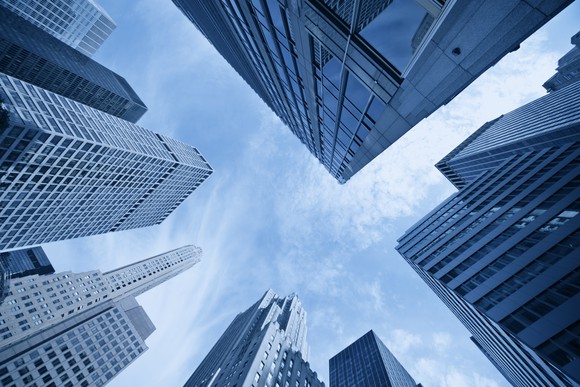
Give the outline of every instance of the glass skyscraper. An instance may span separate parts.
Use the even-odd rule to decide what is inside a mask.
[[[9,76],[0,73],[0,98],[4,101],[0,109],[0,115],[6,118],[0,131],[0,250],[36,245],[43,243],[159,224],[212,173],[212,169],[198,151],[193,147]]]
[[[51,263],[43,249],[40,247],[30,248],[5,252],[0,252],[0,260],[6,263],[7,269],[11,278],[18,278],[31,275],[35,275],[53,274],[55,271]]]
[[[134,123],[147,111],[147,107],[124,78],[77,51],[48,33],[0,5],[0,72],[33,84],[71,99]]]
[[[500,0],[477,2],[433,0],[401,1],[397,0],[325,1],[299,0],[226,0],[215,2],[200,0],[173,0],[178,7],[209,40],[220,53],[338,181],[343,183],[420,121],[448,102],[482,73],[509,52],[516,49],[522,41],[572,1],[564,0],[536,3],[513,1],[508,4]]]
[[[473,334],[478,345],[515,385],[571,385],[580,382],[580,286],[579,256],[580,168],[580,82],[576,82],[517,109],[483,126],[436,165],[459,190],[410,229],[399,241],[398,250],[409,263],[456,314]],[[491,342],[492,330],[503,331],[501,341],[514,348],[519,348],[525,356],[521,359],[509,358],[509,351]],[[539,366],[543,374],[523,372]]]
[[[144,340],[156,329],[143,309],[137,303],[135,296],[190,268],[200,261],[201,250],[193,246],[186,246],[106,273],[97,270],[81,273],[64,272],[55,274],[26,276],[11,283],[9,295],[0,307],[0,384],[4,386],[73,386],[104,385],[147,349]]]
[[[40,247],[30,248],[5,252],[0,252],[0,305],[8,293],[9,284],[11,279],[32,275],[53,274],[55,271],[44,250]]]
[[[47,32],[56,38],[89,57],[98,49],[116,27],[115,23],[102,7],[93,0],[0,0],[0,4]]]
[[[375,333],[371,330],[329,360],[330,374],[330,387],[415,387],[418,385],[406,370],[389,350]]]
[[[290,387],[302,386],[309,387],[324,386],[308,363],[309,349],[306,339],[306,313],[298,297],[294,294],[282,298],[269,289],[263,297],[243,313],[238,314],[186,383],[185,387],[219,386]]]

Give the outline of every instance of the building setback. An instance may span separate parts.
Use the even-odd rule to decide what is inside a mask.
[[[193,147],[14,78],[0,73],[0,97],[4,102],[0,115],[8,116],[7,126],[0,131],[0,250],[31,246],[48,242],[154,225],[160,223],[212,173],[212,169],[198,151]]]
[[[549,92],[558,90],[568,85],[580,80],[580,31],[571,38],[571,42],[574,46],[569,52],[558,61],[557,73],[544,83],[543,87]]]
[[[338,181],[343,183],[420,121],[448,102],[482,73],[509,52],[518,48],[521,42],[572,1],[565,0],[535,2],[492,0],[477,2],[421,0],[417,1],[365,0],[361,1],[263,0],[252,1],[228,0],[213,2],[202,0],[172,0],[178,7],[208,39],[218,51]]]
[[[385,386],[396,387],[416,387],[417,384],[406,370],[389,350],[375,333],[371,330],[329,360],[330,387],[381,387]]]
[[[11,279],[32,275],[53,274],[55,271],[52,265],[44,251],[40,246],[32,248],[17,250],[6,252],[0,252],[0,305],[8,293],[9,284]]]
[[[93,0],[74,0],[70,1],[60,0],[0,0],[0,4],[27,20],[78,51],[90,57],[108,37],[116,27],[115,23],[102,7]]]
[[[399,238],[398,251],[471,331],[477,344],[511,382],[517,385],[572,385],[580,382],[580,291],[579,251],[580,173],[580,82],[576,82],[519,108],[483,126],[436,165],[459,190]],[[502,346],[516,348],[526,356],[517,359],[509,357],[511,351]],[[499,345],[493,342],[493,330],[502,331]],[[525,371],[540,367],[540,374]]]
[[[193,246],[186,246],[106,273],[97,270],[81,273],[64,272],[55,274],[27,276],[11,282],[9,295],[0,307],[0,384],[4,386],[28,385],[59,386],[103,386],[147,349],[144,340],[156,329],[143,309],[135,300],[135,296],[190,268],[200,261],[201,250]]]
[[[35,25],[0,5],[0,71],[6,74],[30,83],[63,96],[134,123],[147,111],[147,107],[124,78],[74,49]]]
[[[318,378],[316,372],[312,371],[308,362],[309,349],[306,339],[306,312],[296,294],[282,298],[269,289],[263,297],[243,313],[238,314],[186,383],[186,387],[216,386],[293,387],[297,386],[316,387],[325,385]]]

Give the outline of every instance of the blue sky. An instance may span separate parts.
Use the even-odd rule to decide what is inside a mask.
[[[311,347],[310,365],[328,383],[328,359],[372,327],[418,382],[426,386],[506,386],[504,379],[470,341],[468,332],[394,250],[398,236],[455,190],[432,166],[483,123],[546,93],[540,85],[554,73],[557,59],[570,49],[569,37],[577,32],[580,4],[573,4],[460,94],[456,99],[419,124],[344,185],[340,185],[274,115],[169,0],[99,1],[119,25],[94,58],[124,76],[150,108],[138,124],[197,146],[216,172],[160,226],[44,245],[57,271],[109,270],[190,243],[203,248],[202,262],[187,272],[137,298],[158,328],[147,341],[149,349],[109,385],[170,386],[183,384],[238,312],[245,310],[270,287],[282,296],[297,291],[308,312],[308,340]]]

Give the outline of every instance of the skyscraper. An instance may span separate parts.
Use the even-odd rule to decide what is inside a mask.
[[[24,249],[5,252],[0,252],[0,258],[6,265],[8,271],[11,278],[19,278],[31,275],[36,275],[53,274],[55,271],[47,255],[41,247],[33,247]]]
[[[55,271],[44,250],[40,247],[31,248],[4,252],[0,252],[0,305],[8,293],[9,284],[11,279],[32,275],[53,274]]]
[[[396,387],[416,387],[417,384],[410,375],[389,350],[375,333],[371,330],[329,360],[330,374],[330,387],[381,387],[385,386]]]
[[[553,385],[569,385],[580,382],[580,274],[578,270],[580,193],[578,187],[580,175],[580,82],[576,82],[517,109],[483,126],[436,165],[459,190],[409,230],[399,241],[398,251],[466,325],[488,357],[504,367],[502,371],[516,385],[548,384]],[[481,338],[485,335],[493,336],[492,330],[504,331],[501,342],[530,354],[519,360],[505,358],[509,351],[495,347]],[[544,370],[542,375],[520,373],[528,361]],[[516,371],[508,364],[523,361]],[[532,350],[539,357],[532,360]]]
[[[324,386],[308,363],[309,349],[306,339],[306,312],[296,294],[281,298],[271,290],[267,290],[263,297],[243,313],[238,314],[186,383],[186,387],[217,386],[270,386],[274,387],[303,386],[311,387]]]
[[[105,273],[96,270],[82,273],[65,272],[55,274],[27,276],[11,283],[9,295],[0,307],[0,383],[4,386],[20,385],[67,386],[103,385],[111,379],[147,349],[144,340],[154,331],[155,327],[142,308],[136,303],[135,296],[190,268],[200,261],[201,249],[191,246],[187,246]]]
[[[77,51],[40,28],[5,8],[0,6],[0,72],[33,84],[42,88],[134,123],[147,111],[147,107],[124,78]]]
[[[0,98],[5,102],[0,109],[0,115],[8,115],[8,121],[0,131],[0,250],[36,245],[41,243],[159,224],[211,174],[212,168],[195,148],[9,76],[0,74]]]
[[[344,1],[326,0],[256,1],[226,0],[219,2],[208,2],[204,0],[173,0],[178,7],[209,40],[220,53],[338,181],[343,183],[420,121],[448,102],[482,73],[509,52],[518,48],[521,42],[572,1],[566,0],[531,2],[493,0],[474,2],[431,0],[403,1],[381,0]]]
[[[0,0],[0,4],[80,52],[91,57],[116,27],[115,23],[102,7],[92,0]]]

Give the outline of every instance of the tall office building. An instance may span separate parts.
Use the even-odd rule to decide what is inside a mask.
[[[0,97],[4,102],[0,110],[8,115],[8,126],[0,131],[0,250],[36,245],[43,243],[159,224],[211,174],[212,168],[195,148],[9,76],[0,73]]]
[[[91,59],[4,7],[0,5],[0,72],[33,84],[71,99],[134,123],[147,111],[147,107],[124,78]]]
[[[521,42],[572,1],[568,0],[544,1],[539,2],[491,0],[477,2],[432,0],[402,1],[398,0],[324,1],[302,0],[227,0],[216,2],[201,0],[173,0],[178,7],[209,40],[220,53],[338,181],[342,184],[420,121],[448,102],[482,73],[509,52],[518,48]]]
[[[115,23],[102,7],[93,0],[0,0],[0,4],[12,11],[83,54],[91,57],[116,27]]]
[[[406,370],[399,362],[375,333],[371,330],[329,360],[330,378],[330,387],[381,387],[385,386],[396,387],[416,387],[417,384]]]
[[[136,303],[135,296],[190,268],[200,261],[201,249],[191,246],[186,246],[106,273],[97,270],[81,273],[64,272],[55,274],[27,276],[11,283],[9,295],[0,307],[0,383],[4,386],[71,386],[104,385],[148,348],[144,341],[156,328],[142,308]]]
[[[580,81],[538,99],[483,126],[436,165],[459,190],[414,226],[399,240],[398,251],[444,301],[458,315],[474,336],[477,343],[515,385],[572,385],[580,382],[580,276],[578,259],[580,239],[579,229],[580,177]],[[516,347],[529,354],[520,360],[505,358],[509,350],[495,347],[484,335],[493,336],[492,330],[504,331],[501,345]],[[544,371],[541,375],[522,372],[533,363]],[[532,350],[538,359],[531,359]]]
[[[269,289],[263,297],[243,313],[238,314],[186,383],[186,387],[217,386],[268,386],[275,387],[304,386],[309,387],[324,386],[308,363],[309,349],[306,339],[306,313],[299,299],[295,294],[282,298]]]

